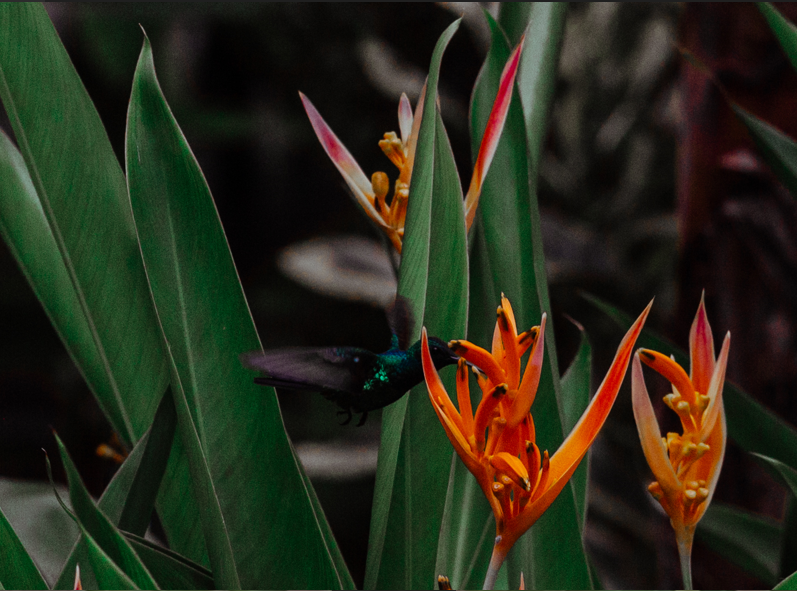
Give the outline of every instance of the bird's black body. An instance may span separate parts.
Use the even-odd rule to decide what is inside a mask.
[[[353,412],[362,413],[359,425],[363,424],[369,412],[386,406],[398,400],[410,389],[423,380],[421,357],[421,341],[417,342],[406,350],[399,348],[399,339],[394,335],[391,349],[379,354],[361,348],[343,347],[288,349],[263,353],[255,352],[242,356],[245,366],[267,373],[268,377],[255,378],[254,382],[289,389],[319,391],[327,398],[337,403],[348,416],[344,424],[350,421]],[[457,362],[458,357],[438,338],[432,336],[429,340],[430,355],[437,369]]]

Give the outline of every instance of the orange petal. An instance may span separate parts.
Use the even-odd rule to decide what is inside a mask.
[[[723,462],[727,438],[727,431],[724,407],[721,407],[711,433],[705,442],[710,446],[706,454],[695,462],[695,476],[689,473],[690,478],[706,480],[709,495],[706,499],[697,509],[692,518],[692,523],[696,523],[701,518],[711,501],[717,484]]]
[[[446,400],[453,407],[429,353],[428,339],[425,327],[423,327],[422,332],[421,360],[430,400],[435,411],[448,437],[458,454],[471,472],[479,469],[479,465],[469,444],[459,428],[441,408]]]
[[[314,130],[322,146],[341,174],[357,200],[371,219],[383,228],[387,227],[382,218],[378,213],[374,205],[374,198],[371,183],[353,157],[327,124],[306,96],[299,92],[300,96]]]
[[[499,329],[504,352],[504,368],[507,383],[510,389],[517,389],[520,381],[520,359],[517,353],[517,334],[513,319],[510,319],[511,311],[511,306],[509,312],[502,306],[497,309],[497,325]]]
[[[662,440],[660,429],[646,387],[638,354],[634,356],[632,367],[632,399],[634,415],[644,454],[654,476],[668,497],[677,493],[681,489],[681,484],[670,462],[668,452]]]
[[[725,337],[721,351],[716,363],[714,371],[707,391],[710,401],[703,418],[701,431],[707,436],[712,430],[723,405],[722,400],[722,395],[728,358],[730,342],[730,332],[728,332]]]
[[[544,349],[544,337],[547,314],[543,313],[539,330],[539,335],[534,344],[524,372],[523,378],[513,404],[507,417],[508,428],[515,428],[529,412],[537,393],[543,363]]]
[[[412,131],[413,123],[413,115],[410,102],[406,94],[402,93],[399,105],[398,115],[400,132],[402,143],[406,146]]]
[[[425,339],[425,327],[423,327],[422,336],[422,366],[423,368],[428,390],[433,403],[437,402],[451,422],[455,425],[461,436],[467,439],[467,433],[464,433],[464,428],[461,416],[451,401],[432,361],[428,349],[428,339]]]
[[[494,358],[484,349],[465,340],[453,340],[447,344],[454,352],[482,370],[494,385],[505,382],[505,374],[503,369],[498,364]]]
[[[469,230],[474,219],[483,182],[494,156],[506,119],[514,87],[515,78],[524,42],[522,37],[518,45],[510,56],[501,75],[498,92],[482,140],[465,202],[466,229]]]
[[[492,417],[501,399],[506,393],[507,390],[505,382],[494,387],[492,391],[486,396],[482,400],[477,409],[474,421],[474,431],[478,450],[484,450],[485,434],[488,423]]]
[[[551,469],[550,486],[557,486],[558,481],[570,476],[597,435],[613,405],[625,375],[633,348],[647,317],[653,302],[651,301],[623,338],[612,364],[592,400],[574,428],[551,459]]]
[[[703,292],[699,307],[690,330],[689,340],[690,350],[690,378],[695,390],[701,394],[707,394],[711,379],[714,372],[715,359],[713,338],[711,328],[708,321],[704,304],[705,292]]]
[[[502,291],[501,298],[501,306],[504,310],[506,312],[507,318],[511,326],[511,330],[517,338],[517,326],[513,309],[509,300]]]
[[[522,357],[528,349],[535,341],[539,333],[539,327],[532,327],[532,328],[518,335],[517,346],[518,355]]]
[[[491,457],[490,462],[495,469],[505,474],[514,482],[524,490],[528,492],[530,490],[529,475],[527,469],[518,458],[506,452],[500,452]]]
[[[505,352],[501,335],[501,330],[497,321],[494,328],[491,350],[491,353],[497,363],[503,367],[504,364]]]
[[[463,425],[463,434],[468,437],[474,434],[474,420],[470,395],[469,387],[467,363],[463,358],[458,361],[456,378],[457,396],[459,410]]]
[[[638,353],[644,363],[656,371],[671,382],[683,399],[691,405],[695,405],[696,401],[696,397],[694,388],[684,369],[677,363],[669,357],[661,353],[647,349],[640,349]]]

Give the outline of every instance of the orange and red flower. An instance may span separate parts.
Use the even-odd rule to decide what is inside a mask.
[[[705,512],[715,491],[724,455],[727,431],[722,396],[730,342],[730,332],[726,334],[719,357],[715,360],[712,331],[707,318],[702,298],[690,332],[691,375],[687,375],[684,369],[672,359],[656,351],[641,349],[634,356],[632,372],[632,392],[634,413],[644,453],[655,479],[648,488],[669,516],[676,535],[686,583],[690,588],[689,560],[695,527]],[[669,433],[663,439],[645,384],[640,360],[669,380],[673,391],[664,397],[665,404],[679,416],[684,433]]]
[[[376,223],[391,241],[397,252],[401,251],[416,144],[423,110],[424,87],[414,117],[408,98],[402,93],[398,111],[400,139],[395,132],[385,133],[378,146],[399,170],[399,176],[395,183],[393,196],[388,204],[387,197],[391,184],[386,173],[379,171],[374,173],[369,180],[353,157],[327,124],[306,96],[300,93],[300,97],[317,136],[326,152],[344,178],[353,195],[370,219]],[[478,155],[465,201],[466,228],[470,228],[474,218],[483,182],[494,156],[506,119],[523,44],[523,39],[511,55],[502,74],[496,99],[492,109]]]
[[[507,553],[521,535],[536,522],[565,486],[600,430],[614,402],[625,374],[633,348],[651,306],[646,308],[625,336],[603,382],[576,426],[551,458],[547,451],[541,452],[536,443],[534,423],[530,410],[535,398],[542,370],[546,316],[542,316],[540,325],[518,335],[513,312],[508,298],[502,297],[490,352],[467,341],[451,341],[448,346],[461,356],[456,377],[458,409],[453,405],[431,360],[425,328],[422,337],[422,362],[430,399],[439,419],[458,455],[476,478],[492,509],[496,522],[496,539],[486,589],[491,585],[490,576],[496,574]],[[474,414],[471,403],[466,361],[475,366],[482,399]],[[529,348],[531,352],[521,379],[521,358]]]

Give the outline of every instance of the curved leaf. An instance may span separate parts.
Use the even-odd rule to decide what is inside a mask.
[[[697,539],[703,542],[737,566],[760,579],[768,585],[773,585],[777,580],[778,561],[783,530],[782,525],[772,520],[720,503],[712,503],[706,511],[696,530]]]
[[[176,415],[170,389],[163,396],[151,427],[139,441],[114,476],[98,502],[98,506],[114,525],[119,528],[143,536],[149,524],[155,499],[162,480],[172,446],[176,423]],[[84,541],[78,540],[63,567],[55,588],[69,588],[74,578],[75,566],[85,559],[87,550],[83,545]],[[90,584],[86,577],[89,573],[84,573],[84,587]]]
[[[215,589],[212,573],[199,565],[190,561],[175,553],[156,545],[145,539],[123,531],[126,538],[162,589]]]
[[[0,511],[0,547],[2,551],[0,555],[0,586],[7,589],[49,589],[33,561],[25,549],[1,509]]]
[[[159,330],[149,294],[127,196],[125,180],[98,115],[42,5],[31,3],[6,3],[0,13],[0,92],[29,175],[25,172],[7,137],[0,140],[0,158],[15,171],[0,187],[0,221],[4,237],[69,352],[121,440],[130,448],[149,426],[168,379]],[[162,522],[173,546],[196,560],[206,560],[195,504],[188,486],[185,457],[178,448],[169,463],[170,480],[177,484],[162,491],[159,502]],[[11,191],[17,191],[16,198],[8,198]]]
[[[77,522],[84,534],[84,539],[91,543],[95,542],[105,555],[124,572],[137,587],[147,589],[156,589],[157,585],[130,545],[107,517],[98,508],[88,493],[79,475],[60,438],[56,434],[56,440],[68,480],[70,498]],[[95,568],[98,584],[103,585]]]
[[[435,558],[445,499],[445,488],[452,452],[443,430],[429,404],[424,383],[384,410],[365,583],[366,588],[433,588],[436,579]],[[443,52],[461,22],[456,20],[439,38],[432,57],[411,183],[400,272],[398,293],[410,301],[417,324],[413,329],[412,340],[418,339],[423,325],[430,333],[445,340],[465,334],[468,290],[466,237],[462,191],[450,147],[437,107],[437,85]],[[453,374],[449,374],[448,386],[453,388]]]
[[[134,80],[128,115],[126,154],[130,197],[151,291],[175,371],[172,384],[182,441],[189,456],[193,482],[201,508],[206,541],[217,584],[229,587],[351,587],[349,572],[339,570],[340,562],[331,556],[339,550],[318,523],[325,517],[315,511],[295,456],[286,436],[273,389],[255,385],[251,376],[240,364],[239,355],[261,348],[213,200],[201,171],[164,98],[156,78],[149,41],[145,39]]]
[[[775,173],[778,178],[790,192],[793,197],[797,197],[797,143],[780,130],[750,113],[735,103],[731,103],[732,109],[747,128],[755,143],[765,160]]]
[[[757,2],[757,6],[766,19],[769,25],[790,61],[794,69],[797,70],[797,27],[789,21],[769,2]]]

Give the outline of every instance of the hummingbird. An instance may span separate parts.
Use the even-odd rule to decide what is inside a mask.
[[[338,414],[347,415],[342,425],[349,424],[354,413],[362,413],[357,426],[362,426],[367,418],[368,412],[382,408],[400,399],[405,393],[424,379],[421,360],[421,340],[407,348],[400,334],[408,334],[407,328],[411,323],[409,307],[402,299],[397,298],[388,313],[393,331],[390,349],[378,354],[356,347],[300,348],[248,353],[242,356],[242,362],[247,367],[264,372],[268,376],[254,378],[255,383],[288,389],[318,391],[326,398],[333,401],[342,409]],[[429,337],[430,354],[437,369],[456,363],[459,358],[440,338]]]

